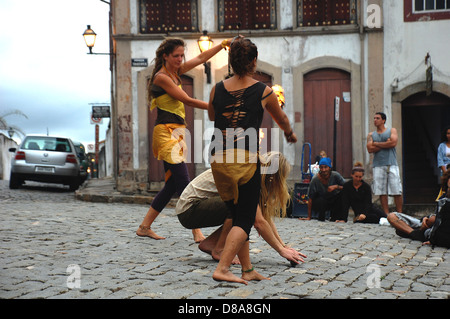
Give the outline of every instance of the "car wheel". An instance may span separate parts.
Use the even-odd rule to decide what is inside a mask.
[[[23,182],[23,181],[19,179],[16,175],[17,174],[11,173],[10,177],[9,188],[12,189],[18,189],[21,185]]]
[[[78,179],[75,179],[69,183],[69,187],[70,191],[76,191],[79,187],[80,186],[79,181]]]

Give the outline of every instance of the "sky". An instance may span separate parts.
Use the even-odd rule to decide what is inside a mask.
[[[16,126],[26,134],[44,134],[65,136],[85,144],[95,143],[95,125],[91,124],[90,116],[93,103],[110,103],[110,72],[108,55],[89,55],[82,35],[89,24],[98,36],[92,52],[105,53],[109,52],[109,5],[99,0],[0,0],[0,117],[10,111],[19,110],[29,118],[18,115],[4,117],[8,124]],[[100,140],[104,139],[110,119],[105,117],[100,127]],[[18,136],[13,136],[19,142]]]

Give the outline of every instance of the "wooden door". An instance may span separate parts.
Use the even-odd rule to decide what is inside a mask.
[[[440,172],[437,162],[437,151],[438,147],[441,142],[441,135],[444,130],[450,123],[450,97],[439,93],[435,92],[428,96],[423,91],[410,96],[402,101],[402,132],[398,132],[402,135],[403,185],[404,204],[429,204],[433,203],[439,192],[440,186]]]
[[[149,182],[163,182],[165,176],[164,172],[163,161],[157,160],[153,154],[152,145],[153,131],[157,115],[157,108],[148,111],[149,122],[148,130],[149,142],[149,157],[148,161],[149,169]],[[186,120],[187,128],[190,132],[190,149],[188,150],[190,159],[190,163],[187,163],[188,170],[191,181],[195,176],[195,166],[193,158],[194,150],[194,144],[192,139],[194,136],[194,108],[190,106],[185,105]],[[185,75],[181,75],[183,90],[191,97],[193,97],[193,79]]]
[[[352,165],[352,141],[351,104],[349,100],[351,89],[351,83],[350,74],[344,71],[336,69],[327,68],[313,71],[304,75],[304,141],[311,143],[311,156],[313,164],[320,150],[324,150],[334,163],[337,171],[345,177],[350,177]],[[335,97],[340,97],[340,104],[339,121],[337,122],[336,139],[334,137],[334,122],[335,118],[334,105]],[[336,158],[333,158],[333,154],[334,140],[336,140]]]

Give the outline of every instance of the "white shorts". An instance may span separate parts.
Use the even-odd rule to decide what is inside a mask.
[[[399,171],[399,167],[394,165],[389,166],[373,167],[373,181],[372,188],[374,195],[402,195],[402,186]]]
[[[398,218],[404,222],[409,226],[414,229],[417,229],[421,227],[422,225],[422,221],[414,217],[401,213],[397,212],[393,212]]]

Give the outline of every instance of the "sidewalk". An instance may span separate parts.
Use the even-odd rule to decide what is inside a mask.
[[[147,194],[123,194],[115,189],[115,180],[111,177],[104,178],[98,179],[95,178],[86,180],[86,181],[75,193],[75,199],[91,202],[108,203],[118,203],[133,204],[150,205],[157,193],[156,192]],[[176,199],[173,199],[169,202],[168,207],[175,207],[176,203]]]
[[[139,204],[146,205],[150,205],[157,193],[158,192],[153,192],[146,194],[123,194],[115,189],[115,180],[111,177],[97,179],[95,178],[86,180],[86,181],[75,193],[75,198],[79,200],[90,202],[109,203]],[[412,216],[419,217],[419,218],[434,213],[435,203],[431,203],[428,205],[423,204],[419,205],[404,205],[404,209],[407,214]],[[167,207],[176,207],[177,198],[172,198]],[[351,211],[349,215],[349,221],[353,217],[353,213]]]

